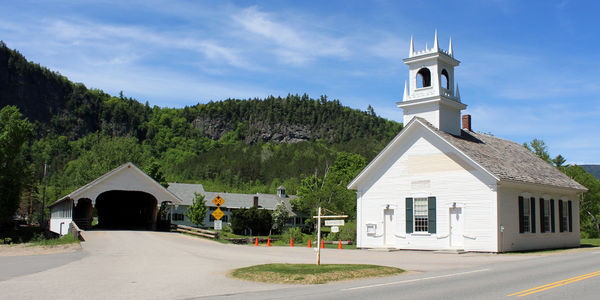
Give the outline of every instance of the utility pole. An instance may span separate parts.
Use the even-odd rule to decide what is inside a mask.
[[[42,202],[41,209],[40,226],[44,227],[45,211],[45,205],[46,189],[46,185],[47,165],[47,161],[45,161],[44,165],[43,180],[42,178],[43,184],[43,189]]]

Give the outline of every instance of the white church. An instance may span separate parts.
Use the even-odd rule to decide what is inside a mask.
[[[404,128],[347,187],[357,191],[357,246],[361,248],[375,248],[499,252],[580,246],[579,199],[585,188],[519,144],[489,135],[471,131],[471,115],[460,115],[467,105],[462,103],[454,75],[454,69],[460,62],[455,59],[451,40],[447,51],[439,48],[436,31],[433,48],[416,51],[411,37],[409,57],[403,60],[409,66],[409,84],[405,88],[403,100],[396,105],[404,111]]]

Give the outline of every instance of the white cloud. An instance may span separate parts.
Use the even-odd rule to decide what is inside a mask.
[[[302,23],[296,26],[280,21],[276,21],[273,15],[260,11],[257,7],[253,6],[248,8],[243,9],[238,13],[233,15],[232,19],[244,29],[247,38],[251,38],[247,34],[251,34],[255,39],[253,42],[263,44],[264,49],[268,49],[272,44],[274,48],[268,51],[274,53],[281,61],[296,65],[301,65],[314,60],[320,57],[346,57],[351,54],[344,39],[325,34],[306,23]]]

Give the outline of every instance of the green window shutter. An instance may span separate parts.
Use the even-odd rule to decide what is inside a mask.
[[[563,202],[562,200],[558,200],[559,216],[559,232],[564,232],[565,230],[563,222],[563,216],[564,212],[563,207]]]
[[[540,232],[543,233],[546,231],[544,219],[544,199],[542,198],[539,199],[540,207]]]
[[[524,233],[524,201],[523,197],[519,196],[518,199],[519,203],[517,204],[519,205],[518,210],[519,230],[519,233]]]
[[[568,202],[568,222],[569,232],[572,232],[572,202],[570,199]]]
[[[406,198],[406,233],[413,233],[413,198]]]
[[[554,199],[552,199],[550,200],[551,214],[551,231],[554,232],[555,232],[555,207],[554,203],[555,203]]]
[[[536,231],[536,216],[535,203],[535,199],[536,198],[532,197],[530,199],[530,218],[531,222],[530,226],[531,230],[531,233],[535,233]]]
[[[431,233],[436,233],[436,197],[428,197],[428,232]]]

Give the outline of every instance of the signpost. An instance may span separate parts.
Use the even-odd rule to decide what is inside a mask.
[[[321,215],[322,208],[320,206],[318,209],[318,215],[312,217],[317,219],[317,252],[316,265],[320,265],[320,255],[321,233],[321,219],[330,219],[324,221],[326,226],[335,226],[333,225],[341,226],[345,224],[343,219],[349,217],[346,215]],[[334,228],[332,227],[332,232]],[[329,211],[332,213],[334,212]],[[339,227],[338,230],[339,232]]]
[[[220,220],[216,220],[213,222],[214,226],[214,230],[222,230],[222,221]]]
[[[212,201],[217,207],[215,211],[211,214],[215,219],[214,223],[213,221],[215,231],[216,230],[221,230],[222,228],[222,222],[220,219],[225,215],[221,209],[219,208],[224,204],[225,200],[219,195],[217,195]]]
[[[343,226],[344,224],[344,220],[342,219],[338,220],[325,220],[325,226]]]

